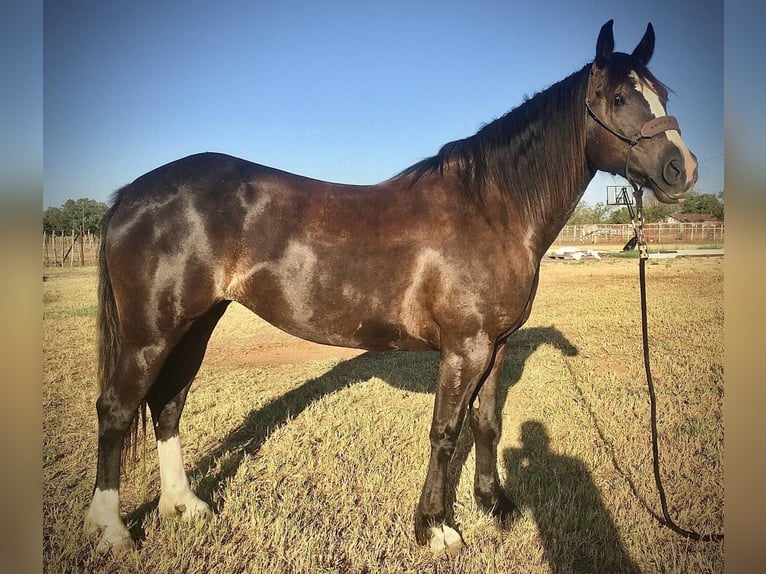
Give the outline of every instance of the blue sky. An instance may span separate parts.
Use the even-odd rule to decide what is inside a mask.
[[[60,0],[44,4],[44,207],[61,205],[65,200],[87,197],[106,202],[113,191],[159,165],[199,151],[220,151],[318,179],[361,184],[380,182],[439,149],[442,144],[468,135],[593,59],[597,35],[602,24],[613,17],[617,51],[631,52],[651,20],[658,38],[651,68],[672,90],[668,112],[678,118],[684,139],[700,161],[699,193],[716,193],[724,189],[723,64],[723,0],[618,2],[610,1],[518,1],[426,2],[264,1],[172,2],[165,0],[118,2]],[[590,205],[606,199],[605,187],[619,182],[606,174],[595,177],[584,198]]]

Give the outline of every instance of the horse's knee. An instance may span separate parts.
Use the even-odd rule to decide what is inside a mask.
[[[459,434],[459,430],[452,428],[432,428],[429,436],[432,456],[435,457],[435,461],[440,464],[446,464],[452,457],[456,449]]]

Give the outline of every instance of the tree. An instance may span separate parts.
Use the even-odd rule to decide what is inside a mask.
[[[55,231],[58,232],[64,230],[65,225],[60,207],[50,207],[43,212],[43,227],[44,231],[49,232]]]
[[[700,213],[711,214],[720,220],[724,220],[724,205],[721,200],[723,197],[723,191],[717,195],[711,194],[702,194],[692,193],[683,203],[681,207],[680,213]]]
[[[608,223],[613,224],[629,224],[631,221],[630,215],[627,207],[623,207],[614,211],[610,214],[608,219]]]
[[[673,204],[665,204],[660,202],[654,197],[650,195],[643,198],[643,215],[645,223],[654,223],[666,221],[669,216],[678,211],[678,206]],[[608,220],[609,223],[618,224],[627,224],[631,222],[629,211],[627,207],[622,207],[610,213]]]
[[[98,233],[101,221],[108,208],[105,203],[86,198],[81,198],[76,200],[68,200],[60,207],[50,207],[43,212],[43,229],[47,232],[70,232],[74,230],[79,230],[83,225],[85,232]]]
[[[583,199],[577,205],[572,215],[567,222],[568,225],[577,225],[601,223],[606,221],[610,208],[602,203],[597,203],[592,207],[587,204]]]
[[[666,204],[656,201],[644,207],[644,221],[647,223],[665,222],[669,216],[678,211],[677,206],[672,204]]]

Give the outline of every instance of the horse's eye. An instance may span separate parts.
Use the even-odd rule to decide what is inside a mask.
[[[621,94],[616,94],[614,98],[614,105],[617,107],[621,106],[625,104],[625,101]]]

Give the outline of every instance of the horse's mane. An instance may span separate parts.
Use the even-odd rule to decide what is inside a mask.
[[[402,171],[397,177],[412,177],[413,184],[426,175],[443,174],[449,169],[455,169],[463,191],[469,197],[482,203],[494,189],[524,212],[541,212],[551,201],[564,205],[568,213],[574,186],[585,178],[587,167],[585,152],[585,102],[591,66],[590,62],[580,70],[533,96],[503,116],[484,126],[473,136],[445,144],[436,155],[425,159]],[[627,77],[631,70],[635,70],[640,77],[648,79],[656,86],[661,97],[666,97],[665,87],[634,58],[615,52],[604,90],[614,91]]]

